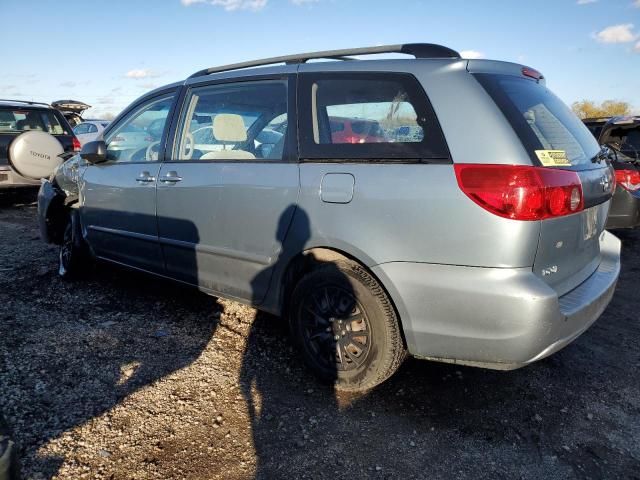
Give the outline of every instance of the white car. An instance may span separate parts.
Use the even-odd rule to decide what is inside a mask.
[[[79,124],[72,129],[74,133],[81,143],[83,145],[88,142],[96,140],[100,137],[105,128],[109,125],[110,122],[105,120],[90,120]]]

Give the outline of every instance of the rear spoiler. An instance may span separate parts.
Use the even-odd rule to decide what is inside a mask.
[[[479,59],[467,60],[467,71],[471,73],[483,73],[509,75],[526,78],[534,80],[543,85],[546,85],[546,79],[540,72],[530,67],[520,64],[500,61]]]

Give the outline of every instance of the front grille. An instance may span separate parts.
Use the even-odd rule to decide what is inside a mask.
[[[9,181],[9,177],[8,173],[0,173],[0,182],[5,182]]]

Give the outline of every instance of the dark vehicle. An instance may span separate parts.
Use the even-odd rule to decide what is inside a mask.
[[[57,139],[65,152],[78,152],[81,147],[80,143],[73,133],[71,127],[62,114],[57,110],[45,103],[20,101],[16,100],[0,100],[0,189],[15,187],[39,186],[40,182],[31,178],[13,164],[10,157],[10,147],[23,132],[38,131],[48,133]]]
[[[598,117],[594,118],[589,118],[583,119],[584,123],[597,140],[598,139],[602,130],[602,127],[609,121],[611,117]]]
[[[84,121],[85,121],[81,114],[92,106],[75,100],[60,100],[52,102],[52,107],[60,111],[64,116],[72,127],[76,126]]]
[[[606,119],[588,119],[583,121],[601,144],[609,148],[612,166],[615,170],[617,185],[611,206],[607,223],[607,228],[611,229],[626,228],[634,228],[640,226],[640,116],[625,116]]]

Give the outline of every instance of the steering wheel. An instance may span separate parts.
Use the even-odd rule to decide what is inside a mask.
[[[146,149],[145,156],[145,160],[148,161],[156,161],[158,160],[159,150],[158,151],[154,151],[154,147],[158,146],[160,143],[159,141],[155,141],[151,143],[150,143]]]
[[[195,141],[192,133],[186,132],[184,135],[184,139],[182,142],[182,146],[181,159],[188,160],[192,158],[195,148]]]

